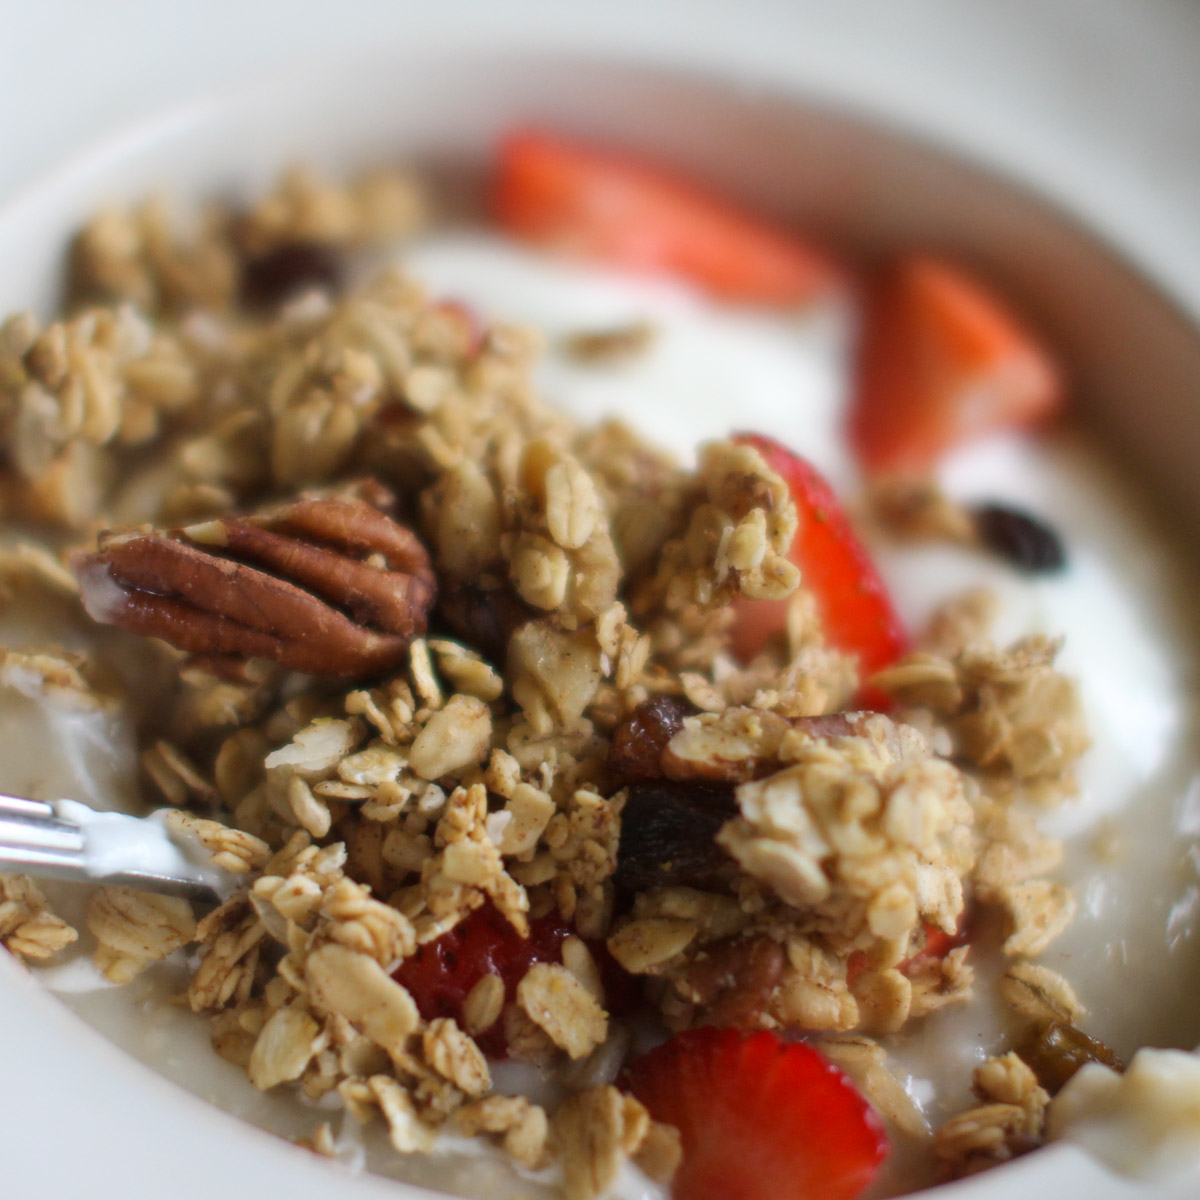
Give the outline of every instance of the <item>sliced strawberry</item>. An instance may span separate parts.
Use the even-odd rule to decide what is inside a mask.
[[[830,486],[810,464],[771,439],[755,434],[736,434],[733,440],[753,446],[788,484],[799,513],[800,526],[789,556],[801,572],[802,585],[814,595],[827,640],[835,647],[858,656],[864,678],[893,662],[907,650],[907,639],[881,577],[842,510]],[[732,651],[745,662],[753,657],[773,634],[785,628],[787,601],[736,600],[737,619],[732,632]]]
[[[900,971],[907,972],[933,961],[943,958],[952,950],[971,941],[971,921],[969,912],[965,909],[959,918],[957,929],[951,934],[926,922],[922,922],[924,938],[919,949],[907,959],[897,965]]]
[[[488,904],[475,910],[450,931],[423,946],[394,972],[394,978],[408,989],[425,1020],[450,1016],[461,1023],[464,1001],[471,990],[486,973],[499,976],[505,986],[507,1001],[513,1000],[518,983],[534,962],[561,962],[561,946],[572,930],[555,915],[531,921],[529,938],[522,938],[502,914]],[[479,1037],[480,1045],[488,1052],[500,1056],[506,1048],[498,1023]]]
[[[492,201],[499,224],[512,234],[610,264],[686,278],[723,300],[782,306],[801,305],[840,279],[841,272],[831,259],[801,240],[747,214],[700,187],[631,156],[537,130],[523,129],[511,133],[501,144]]]
[[[627,1086],[657,1120],[679,1128],[684,1155],[671,1192],[676,1200],[853,1200],[869,1183],[888,1150],[883,1124],[842,1073],[806,1044],[785,1042],[769,1031],[748,1035],[732,1029],[703,1028],[684,1032],[634,1062],[627,1072]]]
[[[999,299],[960,269],[937,258],[912,253],[898,259],[877,278],[868,290],[863,320],[855,394],[849,415],[848,434],[865,470],[873,474],[927,471],[944,452],[966,441],[1003,429],[1024,427],[1051,416],[1061,407],[1063,392],[1058,366]]]
[[[479,907],[447,933],[425,945],[399,966],[392,976],[407,988],[425,1020],[448,1016],[461,1023],[465,998],[485,974],[498,975],[504,984],[507,1002],[514,1001],[517,987],[531,965],[539,962],[562,963],[562,944],[574,931],[555,914],[530,921],[530,937],[522,938],[503,915],[490,905]],[[615,1014],[626,1010],[631,1001],[631,979],[613,960],[603,943],[588,943],[605,983],[606,1007]],[[481,1047],[494,1057],[502,1057],[507,1050],[499,1022],[478,1036]]]

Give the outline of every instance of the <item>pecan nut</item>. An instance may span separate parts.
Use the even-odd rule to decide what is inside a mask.
[[[327,676],[362,677],[399,666],[412,639],[424,633],[437,586],[427,551],[414,534],[362,499],[304,498],[254,517],[232,516],[172,531],[109,532],[101,535],[97,552],[77,554],[72,561],[87,612],[97,621],[164,640],[185,651],[210,657],[270,658],[291,669]]]

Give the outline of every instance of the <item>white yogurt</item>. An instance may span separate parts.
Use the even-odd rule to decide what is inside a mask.
[[[209,855],[195,839],[172,837],[167,830],[164,809],[139,819],[123,813],[101,811],[72,800],[58,800],[50,803],[56,815],[80,828],[84,842],[84,867],[90,877],[101,880],[129,872],[189,880],[212,889],[220,898],[230,896],[237,886],[235,877],[211,863]]]
[[[1074,1141],[1114,1170],[1138,1179],[1157,1180],[1173,1174],[1200,1169],[1200,1055],[1181,1050],[1139,1049],[1123,1075],[1095,1062],[1084,1066],[1067,1084],[1051,1104],[1048,1119],[1049,1137]]]
[[[1079,918],[1042,960],[1070,978],[1090,1012],[1085,1027],[1126,1055],[1144,1043],[1191,1045],[1200,1037],[1200,1017],[1183,997],[1200,992],[1200,955],[1193,944],[1200,898],[1200,738],[1195,690],[1197,633],[1189,606],[1197,586],[1142,501],[1081,434],[1040,441],[1002,440],[957,454],[946,465],[946,484],[958,497],[1005,499],[1041,513],[1063,533],[1072,565],[1063,576],[1029,580],[976,553],[952,549],[880,550],[879,561],[906,619],[916,628],[935,604],[971,584],[992,585],[1003,600],[1002,637],[1035,630],[1067,635],[1061,663],[1080,680],[1096,746],[1082,766],[1080,801],[1054,821],[1069,843],[1062,875],[1072,881],[1080,901]],[[847,317],[833,310],[797,317],[723,309],[703,301],[683,287],[550,261],[484,236],[457,234],[433,238],[415,247],[405,260],[433,295],[465,302],[484,314],[541,326],[551,347],[539,379],[545,398],[586,422],[614,414],[688,460],[699,442],[737,428],[768,433],[808,456],[840,489],[854,484],[854,472],[840,438]],[[284,1137],[310,1133],[315,1115],[289,1096],[258,1094],[240,1071],[211,1054],[205,1023],[164,1003],[180,968],[167,964],[127,991],[73,991],[62,999],[132,1053],[198,1094]],[[980,995],[972,1005],[934,1015],[891,1048],[932,1125],[967,1105],[970,1069],[1004,1041],[1008,1019],[989,994],[995,967],[984,954],[978,968]],[[383,1140],[367,1135],[363,1152],[369,1169],[468,1195],[547,1194],[540,1183],[522,1178],[486,1146],[449,1143],[432,1160],[399,1159]],[[557,351],[561,335],[620,327],[650,319],[659,334],[641,358],[614,365],[581,365]],[[889,1195],[930,1181],[928,1153],[912,1145],[898,1148],[871,1195]],[[69,743],[56,759],[57,794],[93,798],[95,753],[74,761]],[[7,733],[0,783],[13,789],[35,769],[37,751]],[[1099,820],[1120,850],[1115,864],[1100,861],[1092,847]],[[626,1200],[656,1200],[661,1190],[630,1176],[617,1189]],[[131,760],[103,770],[128,780]]]

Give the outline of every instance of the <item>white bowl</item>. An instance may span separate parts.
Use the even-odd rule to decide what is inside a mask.
[[[860,255],[917,245],[950,249],[1015,298],[1069,365],[1085,416],[1188,529],[1200,527],[1200,406],[1194,401],[1200,372],[1200,337],[1147,282],[1071,219],[1003,181],[900,137],[782,94],[752,91],[712,79],[586,60],[391,53],[386,60],[329,66],[199,102],[102,144],[26,193],[0,214],[0,310],[53,309],[65,235],[100,204],[166,185],[185,196],[251,192],[299,157],[335,169],[384,160],[429,161],[470,187],[501,131],[528,118],[628,146],[705,178],[759,210],[797,220]],[[179,1199],[259,1197],[268,1186],[300,1200],[339,1188],[348,1196],[415,1196],[429,1193],[379,1179],[330,1177],[331,1168],[229,1117],[135,1063],[59,1006],[0,955],[0,1047],[6,1066],[0,1125],[0,1162],[12,1195],[67,1195],[85,1186],[94,1198],[168,1194]],[[1107,1176],[1071,1148],[1056,1146],[938,1194],[994,1200],[1026,1191],[1087,1195],[1106,1200],[1145,1192]],[[1122,1019],[1123,1049],[1146,1040],[1189,1045],[1200,1038],[1200,1017],[1166,1001],[1171,978],[1183,984],[1183,965],[1169,979],[1148,981],[1139,1001]],[[217,1073],[190,1044],[169,1068],[194,1091],[230,1105]],[[1153,1193],[1163,1199],[1195,1195],[1195,1180],[1168,1183]],[[1160,822],[1146,835],[1169,843],[1175,831]],[[1193,954],[1184,964],[1192,987],[1200,967]],[[137,1025],[114,1019],[118,1039]]]

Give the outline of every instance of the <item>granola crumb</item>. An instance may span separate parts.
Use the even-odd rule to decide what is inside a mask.
[[[53,912],[36,883],[27,875],[0,876],[0,941],[11,953],[25,960],[40,961],[50,959],[77,940],[78,932]]]

